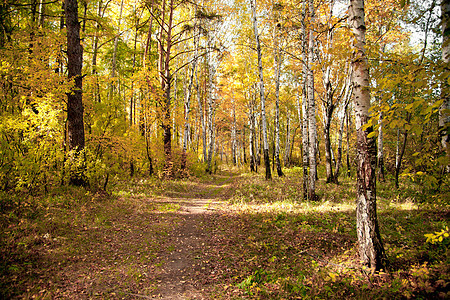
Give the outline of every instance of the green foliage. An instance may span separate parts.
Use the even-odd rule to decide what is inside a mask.
[[[444,243],[444,240],[448,245],[449,229],[447,225],[445,228],[438,232],[438,231],[431,233],[425,234],[426,239],[427,238],[426,242],[431,244]]]

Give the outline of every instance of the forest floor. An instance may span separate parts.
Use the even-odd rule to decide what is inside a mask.
[[[337,186],[319,182],[320,201],[312,203],[299,200],[300,170],[294,170],[267,183],[261,176],[222,171],[212,176],[169,181],[153,179],[138,179],[114,185],[109,194],[67,187],[42,195],[1,195],[0,236],[0,298],[37,299],[286,299],[331,298],[335,299],[384,298],[446,298],[450,296],[449,238],[444,236],[434,244],[426,242],[425,234],[448,231],[449,210],[446,195],[435,195],[434,205],[420,205],[423,192],[417,187],[406,186],[397,192],[388,184],[378,189],[380,227],[389,263],[387,271],[370,275],[358,262],[357,256],[354,209],[354,184],[352,179],[344,180]]]

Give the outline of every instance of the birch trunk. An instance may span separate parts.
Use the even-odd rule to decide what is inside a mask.
[[[207,110],[208,116],[207,121],[208,119],[208,125],[209,147],[207,165],[207,172],[211,174],[212,172],[212,162],[214,150],[214,125],[213,127],[214,119],[214,104],[215,106],[213,95],[213,79],[215,71],[210,58],[211,49],[212,49],[211,45],[212,41],[210,36],[208,34],[208,52],[207,56],[208,76],[208,83],[207,87],[208,91],[208,106]]]
[[[250,129],[249,136],[249,150],[250,168],[251,172],[255,172],[257,171],[257,167],[255,153],[255,146],[254,148],[255,140],[255,121],[254,108],[254,104],[252,100],[250,104],[249,119],[249,125]]]
[[[255,5],[252,0],[250,0],[250,4],[252,11],[252,15],[254,31],[256,42],[258,61],[258,69],[260,90],[261,110],[262,125],[263,137],[263,141],[264,143],[263,148],[265,167],[266,170],[265,175],[266,181],[272,178],[271,174],[269,153],[269,149],[267,133],[267,127],[265,107],[265,101],[264,82],[263,75],[262,58],[261,49],[258,31],[256,15],[256,10]]]
[[[315,115],[314,83],[314,76],[312,68],[313,63],[314,45],[314,32],[311,24],[313,24],[315,16],[313,0],[309,0],[310,27],[309,31],[308,58],[308,85],[307,89],[308,97],[308,120],[309,142],[309,176],[308,199],[312,201],[317,201],[317,196],[315,192],[317,172],[316,157],[316,149],[317,133]]]
[[[282,177],[283,175],[280,159],[280,121],[279,123],[280,115],[279,102],[280,86],[280,82],[281,64],[282,56],[281,49],[279,43],[278,36],[278,32],[277,28],[279,24],[277,24],[274,29],[274,37],[275,51],[274,55],[275,65],[275,92],[276,96],[275,119],[275,160],[278,177]]]
[[[346,91],[344,97],[344,110],[340,125],[339,135],[338,138],[338,142],[337,157],[335,174],[334,176],[337,183],[342,163],[342,146],[344,127],[346,122],[347,116],[348,107],[350,99],[351,93],[351,86],[350,82],[347,82]],[[350,74],[349,79],[351,79],[351,71]]]
[[[346,155],[347,173],[347,177],[350,177],[351,173],[351,168],[349,154],[349,132],[350,114],[348,109],[347,111],[346,116]]]
[[[197,22],[195,22],[194,27],[194,56],[191,65],[189,80],[186,92],[184,107],[185,117],[184,131],[183,142],[183,149],[181,165],[181,169],[184,170],[186,167],[186,155],[188,143],[189,135],[189,130],[190,104],[192,89],[194,82],[194,75],[196,72],[197,61],[198,51],[198,41],[197,26]]]
[[[306,24],[305,22],[306,18],[306,1],[302,1],[302,59],[303,63],[302,74],[302,109],[303,115],[298,117],[302,119],[302,155],[303,177],[303,199],[308,199],[308,190],[309,182],[308,178],[309,162],[309,137],[308,130],[309,126],[308,119],[308,110],[307,85],[308,71],[307,58],[308,60],[307,53]]]
[[[114,40],[113,56],[112,61],[112,69],[111,76],[114,81],[115,81],[116,72],[117,54],[118,43],[121,25],[122,18],[123,6],[124,1],[122,0],[121,3],[119,12],[118,25],[118,32]],[[112,97],[112,92],[114,88],[114,82],[111,86],[111,95]]]
[[[236,131],[236,118],[235,103],[233,99],[232,107],[233,105],[232,113],[232,117],[233,119],[231,136],[232,142],[232,152],[232,161],[234,166],[236,166],[238,162],[237,161],[237,150]]]
[[[284,159],[284,163],[285,167],[289,167],[290,165],[291,145],[291,138],[290,133],[291,135],[290,120],[290,114],[289,109],[287,114],[286,121],[286,135],[285,144]]]
[[[377,160],[378,174],[378,178],[381,182],[385,180],[384,167],[384,161],[383,140],[383,114],[381,110],[380,113],[378,123],[379,126],[378,131],[378,149]]]
[[[100,24],[98,21],[96,25],[96,30],[94,34],[93,50],[92,63],[92,73],[95,77],[94,99],[97,102],[101,102],[100,92],[100,88],[98,79],[97,64],[98,46],[99,38]],[[102,0],[100,0],[98,4],[98,10],[97,15],[99,18],[102,17]]]
[[[374,138],[369,138],[367,135],[373,131],[373,127],[368,127],[365,131],[362,126],[366,125],[369,119],[370,100],[369,79],[369,72],[367,58],[365,52],[365,35],[366,29],[365,25],[364,0],[350,0],[349,11],[349,21],[353,36],[353,42],[355,50],[352,60],[355,113],[355,122],[357,134],[357,191],[356,200],[357,206],[356,210],[357,218],[357,232],[359,248],[359,254],[361,262],[373,271],[382,269],[385,261],[385,254],[380,235],[377,216],[376,203],[376,176],[375,172],[376,164],[376,146]]]
[[[166,32],[166,47],[164,50],[163,41],[160,40],[159,54],[160,58],[160,67],[162,67],[160,72],[161,76],[161,88],[163,92],[162,107],[162,119],[163,137],[165,161],[164,170],[164,176],[170,179],[173,175],[173,165],[171,153],[172,127],[171,129],[171,112],[170,108],[171,104],[171,92],[172,76],[170,68],[170,60],[172,44],[173,15],[174,9],[174,1],[170,0],[168,14],[169,12],[167,27],[164,29],[165,11],[165,1],[163,2],[162,19],[160,35],[162,38],[162,32]]]

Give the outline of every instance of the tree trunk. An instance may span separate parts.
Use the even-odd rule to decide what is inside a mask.
[[[349,110],[347,110],[346,115],[346,154],[347,173],[347,177],[350,177],[351,173],[351,168],[349,154],[350,147],[349,146],[349,129],[350,115]]]
[[[308,60],[307,51],[306,26],[305,19],[306,21],[306,1],[302,1],[302,6],[302,59],[303,63],[302,74],[302,116],[299,115],[302,121],[302,155],[303,177],[303,199],[308,199],[308,190],[309,182],[308,178],[309,162],[309,137],[308,130],[309,126],[308,119],[308,110],[307,85],[308,71],[307,58]]]
[[[379,126],[378,131],[378,151],[377,160],[378,174],[378,178],[381,182],[385,180],[384,167],[384,161],[383,140],[383,114],[381,110],[380,113],[378,123]]]
[[[382,269],[385,261],[385,254],[380,235],[377,216],[376,205],[376,144],[374,139],[367,136],[373,131],[373,127],[368,127],[365,131],[363,127],[369,120],[370,99],[369,80],[369,72],[367,58],[365,52],[365,28],[364,0],[350,0],[349,11],[349,19],[350,27],[354,36],[354,52],[352,60],[354,97],[355,109],[355,122],[357,134],[357,191],[356,200],[357,206],[356,210],[357,218],[357,232],[359,248],[359,254],[361,262],[373,271]]]
[[[275,51],[274,55],[275,65],[275,92],[276,96],[275,119],[275,160],[278,177],[282,177],[283,175],[280,159],[280,121],[279,123],[280,115],[279,103],[280,85],[281,62],[282,58],[281,48],[279,45],[277,28],[278,24],[274,27],[274,37]]]
[[[161,81],[161,88],[164,93],[162,103],[162,121],[163,137],[165,161],[164,170],[164,176],[170,179],[173,175],[173,165],[171,151],[172,130],[171,125],[171,94],[172,76],[170,68],[170,63],[172,43],[173,16],[174,8],[174,1],[170,0],[168,13],[169,13],[167,25],[165,29],[165,9],[166,1],[163,1],[163,5],[161,17],[161,27],[160,36],[162,39],[162,32],[166,32],[166,47],[164,50],[163,40],[160,40],[159,50],[159,54]]]
[[[121,24],[123,8],[124,1],[122,0],[121,1],[121,3],[119,12],[118,27],[118,31],[116,37],[115,35],[113,52],[112,65],[112,69],[111,76],[113,81],[111,84],[110,93],[110,97],[113,97],[113,95],[115,88],[115,83],[117,59],[117,51]]]
[[[335,178],[333,171],[332,154],[330,134],[330,130],[331,126],[332,116],[334,109],[334,103],[327,103],[324,113],[324,130],[325,154],[326,176],[326,183],[337,183],[337,178]]]
[[[253,99],[250,104],[249,119],[250,130],[249,137],[249,150],[250,168],[251,172],[255,172],[257,171],[256,166],[257,168],[255,153],[255,146],[254,148],[255,140],[255,121],[254,106]]]
[[[309,176],[308,199],[312,201],[317,201],[317,196],[315,190],[317,174],[316,155],[316,148],[317,134],[315,114],[314,84],[314,76],[312,68],[314,53],[314,32],[312,26],[314,22],[314,4],[312,0],[309,1],[310,27],[309,31],[308,60],[308,84],[307,88],[308,98],[308,115],[309,147]]]
[[[262,59],[261,49],[258,31],[257,24],[256,13],[256,9],[253,0],[250,0],[250,3],[252,11],[254,32],[256,41],[258,61],[258,67],[260,91],[261,109],[263,140],[264,143],[263,148],[265,167],[266,170],[265,175],[266,180],[270,180],[272,176],[271,175],[268,140],[267,133],[267,127],[265,107],[265,98],[263,74]]]
[[[450,149],[449,145],[450,141],[449,130],[450,117],[449,113],[450,107],[450,86],[447,79],[446,81],[444,75],[444,78],[441,89],[441,97],[443,102],[439,110],[439,131],[441,140],[442,150],[446,153],[447,157],[447,164],[444,168],[445,172],[450,173]],[[450,68],[450,0],[441,0],[442,29],[443,36],[442,47],[442,60],[445,72],[449,73],[447,72]]]
[[[290,113],[288,108],[287,112],[288,111],[286,119],[286,135],[285,144],[284,159],[284,163],[285,167],[289,167],[290,165],[291,145],[291,138],[290,117]]]
[[[194,27],[194,55],[192,60],[190,73],[188,85],[186,92],[184,107],[185,117],[184,131],[183,142],[183,150],[181,162],[181,169],[184,170],[186,169],[186,156],[188,143],[189,131],[190,102],[194,80],[194,75],[196,72],[197,61],[198,51],[198,41],[197,26],[197,22],[195,22]]]
[[[208,42],[207,57],[206,55],[207,60],[208,74],[207,73],[208,83],[207,87],[208,91],[208,105],[207,110],[208,116],[207,120],[208,120],[209,149],[208,153],[207,168],[207,172],[211,174],[212,172],[212,162],[214,150],[214,125],[213,127],[214,119],[214,114],[215,106],[213,94],[213,78],[215,74],[215,70],[212,64],[210,56],[212,45],[211,47],[212,41],[210,36],[208,33]]]
[[[343,135],[345,123],[347,116],[347,111],[350,98],[350,94],[349,92],[350,88],[350,84],[348,84],[346,90],[346,95],[344,96],[345,102],[343,115],[341,120],[339,133],[338,140],[337,158],[336,165],[335,174],[334,176],[337,183],[342,163],[342,145]]]
[[[395,186],[398,190],[399,186],[399,177],[401,166],[402,159],[406,148],[407,138],[408,134],[407,130],[404,130],[403,135],[403,143],[400,150],[399,144],[400,132],[398,128],[397,135],[397,142],[396,155],[395,174]],[[407,120],[409,120],[409,116],[408,114]]]
[[[231,136],[232,142],[231,147],[232,145],[232,161],[234,166],[236,166],[238,162],[237,161],[237,147],[236,130],[237,126],[236,125],[236,115],[234,99],[231,101],[233,101],[232,106],[233,104],[232,116],[233,120]]]
[[[77,165],[76,170],[70,173],[70,184],[78,186],[86,185],[87,183],[84,173],[85,171],[85,155],[81,154],[85,146],[85,140],[83,114],[82,89],[82,59],[83,51],[80,42],[80,24],[78,20],[78,7],[77,0],[65,0],[65,9],[67,32],[67,59],[68,79],[74,80],[75,84],[71,91],[67,95],[67,126],[69,150],[74,151],[73,164]],[[81,164],[76,161],[81,161]]]

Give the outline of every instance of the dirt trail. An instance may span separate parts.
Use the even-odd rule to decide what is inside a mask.
[[[157,289],[152,294],[153,298],[168,299],[207,299],[194,280],[192,275],[203,271],[198,263],[200,258],[197,254],[201,252],[204,245],[206,237],[202,227],[206,219],[205,215],[215,213],[225,204],[217,196],[226,188],[225,184],[231,181],[231,176],[219,183],[215,183],[204,190],[199,190],[200,194],[198,193],[194,196],[187,195],[183,198],[163,198],[158,200],[180,205],[179,214],[180,218],[178,223],[174,230],[168,235],[168,241],[171,246],[170,252],[163,255],[163,263],[158,279]]]

